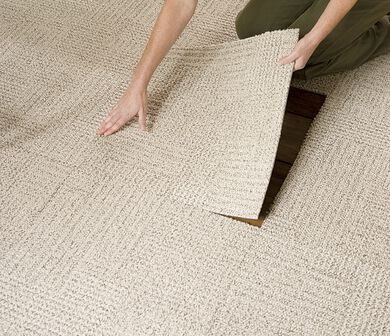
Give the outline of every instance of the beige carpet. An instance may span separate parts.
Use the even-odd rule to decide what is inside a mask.
[[[257,218],[267,189],[276,153],[292,70],[292,65],[280,66],[276,61],[291,50],[298,37],[298,30],[272,32],[243,41],[235,41],[194,48],[176,47],[172,49],[156,72],[149,87],[148,134],[140,134],[134,122],[109,138],[96,137],[95,130],[113,106],[129,80],[129,66],[120,67],[125,59],[118,63],[116,57],[111,58],[112,51],[100,52],[99,47],[101,40],[113,36],[118,17],[112,16],[95,28],[86,18],[82,20],[83,4],[74,6],[80,16],[72,16],[72,27],[66,35],[60,30],[57,37],[47,28],[56,16],[45,17],[44,10],[39,12],[40,20],[26,13],[8,18],[9,25],[3,34],[3,40],[8,46],[2,59],[5,70],[3,80],[2,128],[6,131],[2,143],[68,165],[77,165],[87,160],[91,175],[108,159],[118,161],[118,174],[124,173],[124,169],[132,170],[134,166],[153,171],[166,181],[166,193],[187,203],[218,213],[249,218]],[[128,28],[126,52],[135,59],[143,47],[133,35],[133,29]],[[26,33],[13,30],[18,21],[35,19],[26,23]],[[95,50],[96,66],[84,68],[84,63]],[[137,25],[137,21],[129,14],[128,27]],[[15,78],[20,88],[15,89]],[[154,188],[146,182],[145,188]],[[74,43],[76,33],[80,39]],[[28,38],[28,42],[18,42]],[[79,62],[79,57],[86,58]]]
[[[156,195],[163,195],[164,187],[153,175],[141,170],[134,170],[131,175],[111,175],[111,168],[117,164],[113,162],[102,169],[98,183],[84,175],[79,180],[67,179],[41,211],[27,224],[13,226],[14,233],[12,242],[1,258],[0,295],[0,324],[4,333],[8,335],[150,335],[154,334],[173,335],[206,335],[214,312],[223,299],[236,272],[250,245],[252,228],[224,217],[201,211]],[[136,187],[137,183],[146,183],[155,181],[155,191],[147,193]]]
[[[77,116],[72,124],[85,125],[82,141],[91,143],[84,159],[87,164],[81,168],[94,173],[108,159],[118,162],[117,174],[131,171],[136,166],[153,172],[166,181],[166,194],[192,205],[218,213],[257,219],[269,181],[278,144],[291,75],[291,66],[284,67],[277,64],[277,59],[292,49],[297,37],[297,31],[280,31],[265,34],[246,41],[238,41],[195,49],[173,49],[156,73],[150,88],[148,133],[140,134],[135,123],[110,138],[99,138],[88,129],[103,119],[106,112],[98,109],[116,93],[106,88],[118,82],[118,75],[106,72],[93,77],[105,83],[106,91],[94,99],[95,109]]]
[[[390,77],[385,75],[385,70],[390,68],[390,54],[379,58],[345,75],[335,87],[311,126],[301,150],[261,230],[255,232],[253,243],[245,257],[213,324],[212,335],[390,335],[390,225],[389,189],[390,153]]]
[[[85,132],[110,107],[125,84],[130,68],[125,56],[137,51],[143,39],[133,38],[134,50],[125,43],[129,35],[144,36],[159,4],[143,4],[133,1],[108,4],[63,2],[40,3],[9,1],[1,3],[1,114],[1,147],[0,334],[10,335],[386,335],[390,333],[390,279],[389,191],[389,114],[390,80],[385,71],[390,67],[390,56],[383,56],[343,76],[334,84],[324,106],[314,121],[296,161],[261,230],[186,204],[197,204],[183,189],[177,189],[178,197],[172,197],[166,183],[174,174],[163,177],[160,169],[148,169],[133,160],[131,166],[122,160],[139,154],[117,147],[127,139],[123,136],[137,134],[133,125],[113,139],[94,140]],[[239,3],[201,2],[197,17],[205,19],[191,22],[187,36],[178,43],[208,44],[232,40],[231,21]],[[142,29],[124,30],[128,14]],[[152,119],[152,137],[158,137],[158,115]],[[166,66],[172,66],[179,59],[175,50]],[[105,26],[114,19],[117,24],[112,31]],[[215,46],[202,52],[215,56]],[[104,158],[94,155],[100,150],[105,150]],[[203,33],[207,23],[211,31]]]

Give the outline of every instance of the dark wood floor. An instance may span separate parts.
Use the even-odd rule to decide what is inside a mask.
[[[289,93],[280,139],[273,171],[271,177],[270,183],[265,197],[262,209],[260,214],[259,219],[254,220],[239,218],[234,218],[256,226],[261,226],[272,204],[274,199],[282,185],[299,151],[308,129],[312,121],[319,111],[326,97],[323,95],[291,87]]]

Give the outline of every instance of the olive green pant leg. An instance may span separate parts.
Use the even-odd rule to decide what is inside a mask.
[[[301,70],[294,72],[294,77],[303,78],[307,79],[333,73],[352,69],[377,56],[388,52],[390,47],[390,39],[389,32],[390,26],[388,17],[384,15],[390,11],[390,0],[359,0],[356,4],[327,37],[318,47],[309,60],[305,68]],[[327,6],[330,0],[315,0],[312,5],[287,28],[299,28],[301,37],[311,30]]]
[[[285,29],[290,25],[311,6],[314,0],[250,0],[247,4],[238,14],[235,21],[237,35],[241,39],[246,38],[269,31],[281,29]]]
[[[376,57],[390,52],[390,24],[389,17],[385,16],[365,32],[341,53],[325,61],[318,63],[314,63],[316,58],[312,58],[309,64],[304,69],[294,72],[294,77],[308,79],[320,76],[353,69]]]
[[[389,51],[390,46],[389,29],[389,19],[383,16],[390,11],[390,0],[359,0],[356,4],[329,35],[318,47],[309,60],[305,68],[294,72],[294,77],[303,78],[311,78],[336,72],[352,69],[377,56]],[[251,0],[237,16],[236,21],[236,31],[240,39],[256,35],[270,30],[292,28],[300,28],[300,38],[311,30],[327,6],[330,0]]]

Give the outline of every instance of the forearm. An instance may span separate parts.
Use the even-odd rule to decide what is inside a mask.
[[[134,71],[130,82],[129,89],[135,89],[145,90],[155,70],[174,43],[180,35],[190,20],[194,13],[197,4],[197,0],[166,0],[157,19],[146,47],[140,60]]]
[[[327,6],[317,22],[308,34],[311,40],[317,45],[323,41],[351,9],[357,2],[359,0],[330,0]]]

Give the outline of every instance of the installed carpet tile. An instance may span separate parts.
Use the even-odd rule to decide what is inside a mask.
[[[330,249],[334,244],[347,250],[351,245],[358,249],[362,256],[375,251],[372,260],[383,261],[382,257],[387,258],[390,244],[389,227],[389,206],[390,120],[389,110],[390,102],[390,76],[385,72],[390,66],[390,55],[384,55],[345,75],[327,98],[321,110],[314,120],[299,154],[271,210],[268,223],[280,221],[285,223],[279,225],[278,229],[287,230],[298,239],[309,236],[312,244],[329,244]]]
[[[225,297],[225,301],[219,306],[210,330],[206,335],[240,335],[244,336],[265,335],[388,335],[390,313],[389,304],[390,288],[389,283],[390,271],[387,265],[377,266],[372,258],[359,254],[356,248],[351,245],[349,254],[336,246],[332,249],[320,244],[313,247],[277,233],[266,230],[258,234],[240,266],[239,273],[233,280]]]
[[[56,174],[59,162],[36,158],[42,164],[35,163],[32,157],[22,162],[23,151],[6,156],[7,188],[12,188],[12,178],[19,170],[28,171],[27,163],[32,161],[36,177],[30,173],[18,183],[25,188],[23,200],[30,194],[46,199],[26,209],[25,216],[2,228],[3,245],[0,263],[0,327],[3,334],[50,335],[184,335],[387,335],[389,331],[390,310],[389,302],[390,292],[388,196],[388,101],[389,83],[378,76],[389,64],[389,57],[381,57],[345,77],[333,92],[315,120],[293,169],[265,223],[260,229],[169,200],[163,180],[154,172],[135,167],[118,174],[116,167],[123,164],[109,158],[94,174],[90,174],[84,161],[74,170],[71,163],[60,175]],[[147,183],[154,185],[153,191],[136,187]],[[39,172],[45,172],[46,180],[40,188]],[[61,180],[56,190],[41,187],[55,185]],[[35,185],[28,186],[28,176],[35,181]],[[374,126],[368,129],[365,125],[369,119]],[[14,172],[11,162],[19,162]],[[39,207],[34,216],[28,215]]]
[[[258,180],[253,178],[262,168],[246,171],[247,179],[234,174],[240,165],[254,167],[247,159],[261,150],[254,143],[254,135],[264,127],[253,124],[258,116],[252,112],[261,100],[253,93],[262,93],[267,67],[261,68],[254,58],[263,57],[270,62],[290,47],[296,37],[295,31],[266,34],[250,40],[199,48],[172,50],[151,84],[149,134],[138,133],[135,122],[110,138],[94,137],[95,127],[126,87],[132,66],[140,52],[160,2],[119,1],[115,2],[32,2],[2,1],[0,8],[1,84],[0,117],[1,142],[0,257],[0,335],[174,335],[249,335],[390,335],[390,322],[389,150],[390,56],[380,57],[324,86],[329,96],[310,128],[300,152],[263,226],[259,229],[203,210],[239,210],[254,216],[254,195],[244,188],[237,195],[241,198],[228,199],[231,176],[244,186]],[[188,47],[192,42],[207,44],[231,40],[234,14],[239,2],[201,2],[196,16],[179,42]],[[291,67],[279,67],[267,81],[289,81]],[[249,96],[242,96],[237,111],[226,109],[237,103],[230,98],[244,92],[244,78]],[[210,117],[213,93],[225,108]],[[174,99],[177,92],[187,92],[188,105]],[[167,108],[168,103],[183,110],[176,116]],[[196,97],[199,118],[190,115]],[[274,122],[280,110],[264,115]],[[196,134],[183,134],[189,124]],[[218,148],[224,156],[209,157]],[[169,142],[158,142],[163,131]],[[219,170],[225,163],[224,158],[230,160],[226,170]],[[244,68],[240,64],[243,60],[253,62]],[[210,93],[196,83],[208,84]],[[205,24],[212,24],[205,34]],[[264,135],[258,132],[256,142]]]
[[[136,169],[130,174],[117,175],[111,169],[117,163],[111,162],[101,171],[98,182],[85,176],[69,176],[52,196],[50,201],[28,223],[20,221],[11,228],[19,237],[8,242],[6,251],[1,252],[0,265],[0,334],[9,335],[151,335],[155,334],[170,335],[206,335],[215,312],[228,290],[252,241],[251,232],[256,229],[227,218],[167,200],[163,184],[152,174]],[[136,185],[153,181],[155,189],[147,194]]]
[[[298,30],[275,31],[244,40],[239,40],[195,48],[174,47],[165,58],[155,74],[149,86],[148,133],[140,134],[136,120],[108,138],[96,136],[95,131],[122,93],[130,78],[129,65],[123,66],[123,61],[131,57],[131,63],[138,58],[143,45],[130,34],[133,27],[127,30],[127,52],[132,51],[119,62],[116,57],[111,57],[110,44],[105,44],[115,33],[116,16],[109,17],[96,25],[98,10],[78,4],[73,8],[74,14],[67,13],[62,19],[55,12],[47,17],[51,4],[39,11],[17,1],[13,8],[6,7],[1,36],[4,52],[0,60],[3,70],[1,81],[0,126],[4,132],[1,141],[2,147],[14,147],[33,155],[54,161],[67,167],[86,169],[92,174],[108,159],[114,160],[131,170],[135,166],[154,171],[160,175],[172,197],[212,212],[257,219],[269,181],[278,144],[292,71],[292,65],[281,66],[276,61],[292,49],[298,38]],[[129,24],[138,22],[135,14],[131,11]],[[64,11],[71,10],[64,1]]]

